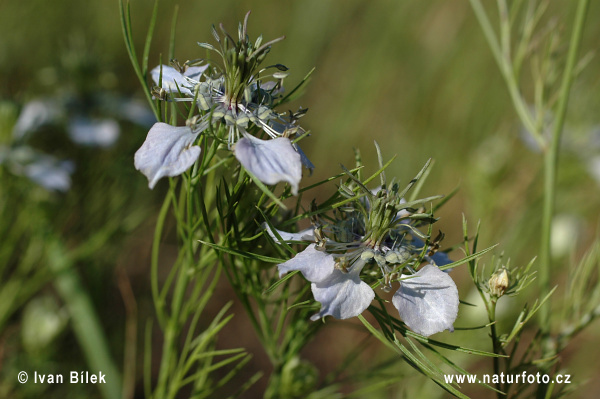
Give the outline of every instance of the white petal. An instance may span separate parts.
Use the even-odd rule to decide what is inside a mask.
[[[311,284],[311,290],[316,301],[320,302],[322,306],[319,312],[311,317],[311,320],[317,320],[328,315],[338,319],[346,319],[360,315],[370,304],[374,298],[375,294],[371,287],[360,279],[359,275],[363,265],[355,265],[350,272],[346,273],[336,269],[324,280]]]
[[[411,215],[412,214],[405,209],[401,209],[403,210],[398,211],[396,215],[396,220],[402,219]],[[400,199],[400,204],[402,204],[406,203],[406,200],[403,198]],[[404,221],[407,222],[409,221]]]
[[[306,249],[299,253],[293,258],[278,266],[280,277],[288,272],[295,270],[299,270],[307,280],[314,283],[321,281],[329,277],[334,270],[335,262],[333,256],[324,251],[320,251],[316,249],[315,244],[311,244]]]
[[[457,316],[459,300],[458,293],[455,283],[449,275],[441,271],[435,265],[425,265],[414,277],[401,282],[401,286],[394,295],[392,302],[399,312],[401,319],[414,331],[424,336],[428,336],[446,329],[453,331],[453,324]]]
[[[244,137],[236,143],[233,150],[236,157],[242,165],[262,182],[269,185],[273,185],[282,181],[288,182],[292,187],[292,193],[296,196],[298,189],[298,185],[301,179],[302,171],[302,165],[300,156],[293,148],[289,139],[285,138],[279,138],[268,140],[261,140],[245,133]]]
[[[57,122],[62,117],[62,110],[61,110],[57,100],[34,100],[25,104],[13,129],[13,137],[18,140],[23,138],[28,133],[36,130],[45,125]]]
[[[185,75],[180,73],[179,71],[172,67],[166,65],[162,65],[162,85],[161,87],[167,91],[176,93],[180,91],[182,94],[193,95],[193,88],[199,83],[197,79],[190,78],[192,76],[199,76],[196,68],[202,68],[200,67],[195,67],[189,68]],[[152,78],[157,86],[159,83],[161,68],[161,64],[152,70],[151,73]],[[189,72],[190,68],[193,71]]]
[[[279,235],[284,242],[291,241],[314,241],[314,228],[308,228],[297,233],[292,233],[286,232],[276,229],[275,230]],[[265,223],[263,226],[271,237],[276,243],[280,244],[281,242],[277,237],[272,230],[270,226]]]
[[[82,117],[78,117],[72,119],[69,123],[68,130],[70,138],[76,143],[82,145],[91,146],[108,147],[115,143],[119,136],[120,130],[118,123],[111,119],[104,119],[94,120]]]
[[[32,180],[43,187],[48,190],[53,190],[65,192],[68,191],[71,185],[71,179],[70,175],[74,172],[74,164],[70,161],[61,161],[49,156],[42,156],[33,163],[25,166],[24,173]]]
[[[208,67],[208,63],[207,65],[188,67],[187,69],[184,73],[183,75],[194,80],[199,81],[201,77],[204,72]]]
[[[139,170],[149,179],[149,187],[152,189],[160,178],[167,176],[176,176],[181,174],[191,167],[198,158],[200,154],[200,147],[192,145],[202,129],[194,132],[188,127],[176,127],[163,123],[156,123],[150,130],[144,143],[136,153],[134,159],[135,168]]]

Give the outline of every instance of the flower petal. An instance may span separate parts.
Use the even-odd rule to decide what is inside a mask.
[[[276,229],[274,229],[279,235],[284,242],[291,241],[314,241],[314,230],[312,227],[301,231],[297,233],[292,233],[286,232]],[[280,244],[281,242],[274,233],[270,226],[265,223],[263,226],[271,237],[276,243]]]
[[[153,188],[158,180],[165,176],[176,176],[181,174],[191,167],[198,158],[201,150],[200,147],[192,145],[201,131],[205,129],[208,123],[195,131],[188,127],[177,127],[169,125],[165,123],[156,123],[150,130],[144,143],[136,153],[134,158],[134,162],[136,169],[141,171],[149,180],[149,188]]]
[[[374,298],[375,294],[371,287],[360,279],[359,275],[364,265],[364,261],[362,264],[355,264],[347,274],[340,270],[336,269],[324,280],[311,284],[311,290],[316,301],[320,302],[322,306],[319,312],[311,317],[313,321],[324,317],[330,315],[337,319],[346,319],[360,315],[370,304]]]
[[[187,68],[183,75],[194,80],[199,81],[202,75],[209,65],[207,63],[206,65],[198,66],[192,66]]]
[[[283,263],[278,265],[279,273],[280,277],[288,272],[295,270],[299,270],[308,281],[315,283],[328,278],[334,270],[335,262],[333,256],[323,251],[317,250],[315,244],[311,244],[305,249],[293,258]]]
[[[57,100],[51,99],[40,99],[38,100],[33,100],[25,104],[13,129],[13,137],[17,140],[23,139],[27,133],[34,131],[45,125],[56,123],[64,115]]]
[[[269,185],[273,185],[281,181],[287,181],[292,187],[292,192],[295,196],[298,191],[298,185],[301,179],[302,173],[302,168],[301,157],[294,149],[289,139],[285,138],[277,138],[269,140],[262,140],[254,137],[248,134],[244,134],[244,137],[237,142],[233,149],[235,155],[238,160],[246,169],[257,177],[262,182]]]
[[[412,330],[424,336],[428,336],[446,329],[453,331],[453,324],[457,316],[459,300],[458,293],[455,283],[449,275],[439,270],[438,266],[426,265],[415,274],[416,277],[402,281],[401,286],[394,295],[392,301],[394,305],[398,310],[401,318]]]
[[[447,265],[454,262],[454,261],[450,259],[447,253],[445,252],[437,251],[433,256],[429,257],[428,257],[430,261],[436,265],[438,267]],[[453,270],[454,269],[445,269],[444,272],[449,272]]]
[[[314,164],[311,162],[302,150],[298,144],[293,144],[294,149],[300,154],[302,164],[308,169],[309,169],[310,174],[312,175],[312,173],[315,168]]]
[[[25,175],[38,184],[48,190],[52,190],[64,192],[68,191],[71,186],[71,175],[74,170],[74,163],[71,161],[61,161],[49,156],[40,156],[36,161],[25,166],[24,171]]]
[[[156,85],[158,86],[162,67],[162,88],[169,92],[180,92],[187,95],[193,96],[193,88],[199,83],[199,79],[202,73],[208,66],[196,67],[189,67],[184,74],[181,73],[174,68],[163,64],[156,67],[151,71],[152,78]]]
[[[95,119],[95,120],[84,117],[76,117],[69,122],[68,129],[69,135],[72,141],[78,144],[88,146],[109,147],[115,143],[119,136],[120,130],[118,123],[111,119]]]

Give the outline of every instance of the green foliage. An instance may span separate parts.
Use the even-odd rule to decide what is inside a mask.
[[[311,109],[303,121],[310,130],[296,138],[317,166],[313,177],[305,175],[297,197],[286,187],[271,187],[240,166],[225,148],[226,129],[212,128],[198,140],[203,154],[192,170],[149,193],[144,180],[133,170],[130,159],[148,130],[119,119],[123,135],[114,148],[99,150],[76,146],[66,137],[66,121],[43,127],[26,144],[52,155],[73,160],[77,167],[69,193],[48,192],[2,163],[4,149],[17,147],[11,132],[26,99],[51,95],[63,107],[100,118],[121,106],[110,93],[144,96],[157,120],[179,125],[197,112],[197,103],[166,103],[153,98],[148,68],[188,54],[210,59],[210,52],[198,48],[215,20],[231,27],[246,12],[229,0],[209,5],[195,1],[173,11],[169,2],[120,2],[120,9],[101,3],[23,4],[8,0],[0,14],[0,66],[4,75],[0,106],[0,332],[0,397],[134,397],[144,393],[146,397],[395,397],[490,396],[502,390],[509,397],[581,396],[585,386],[477,386],[446,384],[443,374],[471,374],[480,371],[571,373],[578,382],[597,372],[592,364],[599,304],[596,182],[591,165],[597,153],[592,132],[597,118],[597,57],[577,49],[593,48],[599,27],[586,2],[512,1],[457,3],[448,2],[381,4],[350,0],[341,7],[329,1],[307,1],[290,5],[269,2],[253,5],[253,24],[240,26],[249,36],[288,37],[273,48],[291,71],[285,94],[272,104],[281,112],[297,108],[300,94]],[[278,243],[264,231],[264,225],[295,231],[317,217],[332,219],[366,196],[363,188],[386,182],[386,176],[399,176],[409,208],[420,210],[409,217],[423,227],[413,231],[431,247],[437,245],[430,224],[447,234],[442,244],[463,242],[443,249],[454,261],[441,269],[453,269],[462,303],[455,333],[428,339],[412,332],[390,310],[380,281],[370,280],[379,297],[358,322],[309,322],[319,306],[299,272],[279,278],[276,266],[300,252],[300,242]],[[96,368],[115,374],[105,388],[21,384],[14,378],[19,370],[53,373]],[[551,254],[550,233],[557,213],[580,220],[569,254],[559,259]],[[59,326],[47,335],[31,327],[32,313]],[[490,283],[505,270],[508,285],[500,291],[490,289]],[[137,353],[138,325],[145,324],[144,353]],[[129,62],[113,24],[120,16]],[[242,324],[245,341],[238,344],[227,338]],[[424,169],[415,182],[410,178],[432,156],[436,161]],[[375,139],[382,147],[360,154]],[[357,167],[331,175],[355,160]],[[479,218],[484,228],[469,232]],[[263,43],[249,42],[255,50]]]

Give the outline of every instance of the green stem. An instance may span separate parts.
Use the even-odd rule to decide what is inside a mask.
[[[185,217],[175,210],[178,228],[180,231],[182,242],[181,250],[186,253],[181,261],[178,272],[173,294],[171,305],[171,312],[165,325],[164,334],[163,351],[159,371],[158,383],[153,397],[160,398],[174,397],[178,390],[169,385],[170,380],[173,376],[173,368],[177,361],[177,356],[178,352],[177,347],[182,328],[187,318],[182,316],[182,310],[185,297],[190,281],[190,275],[189,270],[194,265],[193,242],[194,238],[191,230],[191,207],[193,190],[189,185],[190,179],[185,179],[181,193],[180,202],[185,202],[177,207],[180,209],[186,209],[185,213]],[[157,224],[158,229],[163,227]],[[155,244],[159,244],[155,238]]]
[[[570,43],[566,66],[562,78],[559,101],[556,112],[556,119],[554,124],[549,148],[544,154],[544,197],[542,221],[542,228],[540,254],[540,269],[539,278],[541,293],[541,297],[545,297],[550,291],[551,248],[550,247],[552,220],[554,214],[559,147],[565,119],[569,96],[574,77],[574,70],[581,41],[586,13],[590,0],[579,0]],[[545,343],[543,357],[549,354],[548,351],[553,351],[549,346],[550,316],[550,300],[540,310],[540,323]]]
[[[535,123],[528,109],[528,107],[520,92],[511,61],[504,56],[495,34],[493,28],[481,3],[480,0],[469,0],[482,29],[486,39],[507,86],[512,101],[516,111],[521,121],[525,127],[531,134],[541,148],[545,148],[546,144]]]
[[[498,355],[500,354],[501,350],[501,346],[498,338],[496,326],[496,299],[491,299],[489,308],[487,305],[486,307],[488,311],[488,317],[491,324],[490,328],[491,332],[491,336],[493,347],[493,352]],[[499,357],[494,357],[493,362],[494,374],[498,376],[500,373],[500,361]],[[495,387],[498,391],[502,391],[502,385],[499,381],[495,383]],[[496,392],[498,399],[504,398],[506,396],[501,393]]]
[[[121,397],[121,375],[111,357],[109,347],[100,322],[90,299],[82,285],[80,278],[73,266],[72,262],[61,242],[54,240],[50,245],[49,267],[55,275],[54,285],[69,311],[71,318],[73,331],[82,349],[92,373],[101,372],[106,375],[106,383],[98,385],[103,397],[107,399],[117,399]]]

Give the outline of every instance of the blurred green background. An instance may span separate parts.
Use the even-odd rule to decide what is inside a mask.
[[[252,10],[249,27],[251,39],[262,33],[266,40],[285,35],[286,40],[274,46],[266,63],[282,63],[291,69],[286,86],[293,87],[313,66],[317,68],[303,96],[289,107],[309,107],[302,125],[313,134],[303,142],[303,149],[316,166],[313,176],[302,179],[305,186],[340,172],[339,164],[354,165],[354,148],[360,148],[369,172],[376,170],[375,140],[380,144],[385,158],[399,155],[387,173],[407,183],[430,157],[436,161],[423,195],[449,193],[458,186],[459,192],[440,212],[439,228],[446,233],[444,248],[461,242],[463,213],[473,228],[481,220],[481,247],[500,243],[499,249],[516,264],[524,264],[537,255],[542,194],[541,155],[526,144],[503,81],[467,1],[364,1],[348,0],[272,1],[180,1],[174,52],[180,62],[205,55],[195,42],[212,41],[209,26],[221,22],[233,32],[247,10]],[[164,180],[151,192],[144,177],[133,169],[133,154],[143,141],[148,128],[118,116],[121,137],[109,148],[80,147],[69,140],[62,125],[44,126],[28,140],[32,148],[76,163],[71,189],[65,193],[49,192],[0,165],[0,296],[3,300],[0,329],[0,397],[100,397],[94,386],[19,385],[15,377],[19,370],[86,370],[86,358],[75,342],[70,327],[70,308],[56,283],[56,259],[62,257],[76,270],[96,310],[117,364],[122,368],[127,314],[142,325],[153,313],[149,287],[149,257],[154,220],[167,184]],[[0,0],[0,145],[11,146],[12,127],[23,105],[35,98],[50,98],[78,114],[112,117],[124,101],[145,101],[123,45],[117,1],[62,2]],[[563,142],[557,199],[558,225],[553,283],[563,282],[571,266],[597,237],[600,196],[600,172],[594,175],[593,162],[600,154],[600,60],[595,56],[581,73],[573,87]],[[574,396],[592,398],[600,387],[597,367],[599,325],[595,325],[567,349],[565,364],[578,382],[590,379]],[[307,350],[306,356],[323,370],[333,369],[340,353],[346,352],[365,333],[333,323]],[[166,56],[175,2],[162,0],[149,62],[151,68]],[[270,367],[249,329],[242,338],[234,334],[246,325],[240,310],[221,339],[222,345],[246,345],[255,357],[249,368]],[[552,2],[541,26],[551,24],[566,44],[576,3],[565,0]],[[27,341],[23,333],[28,314],[40,309],[57,327],[48,344]],[[133,30],[140,56],[153,2],[136,0],[131,3]],[[588,15],[581,55],[597,52],[600,34],[600,3],[592,2]],[[405,392],[445,396],[431,383],[424,387],[402,386],[383,392],[382,397],[401,397]],[[137,305],[137,315],[126,312],[120,281],[131,284]],[[456,326],[483,324],[485,316],[461,309]],[[453,273],[463,299],[470,300],[467,272],[459,269]],[[503,316],[509,320],[528,298],[507,299]],[[465,368],[472,371],[491,366],[486,363],[470,364],[471,358],[463,358]],[[136,397],[142,397],[140,370],[135,377]],[[365,354],[366,360],[387,355],[373,346],[373,354]],[[224,301],[232,297],[225,283],[219,291]],[[481,333],[473,346],[489,350]],[[475,338],[456,335],[443,338],[456,342]],[[530,72],[523,71],[524,88],[529,88]],[[567,49],[560,45],[555,56],[560,59]],[[138,348],[142,348],[142,326],[138,330]],[[482,392],[468,386],[466,392],[475,395]],[[531,299],[537,294],[535,284],[530,287]],[[493,20],[496,7],[488,7]],[[324,197],[332,191],[314,194]]]

